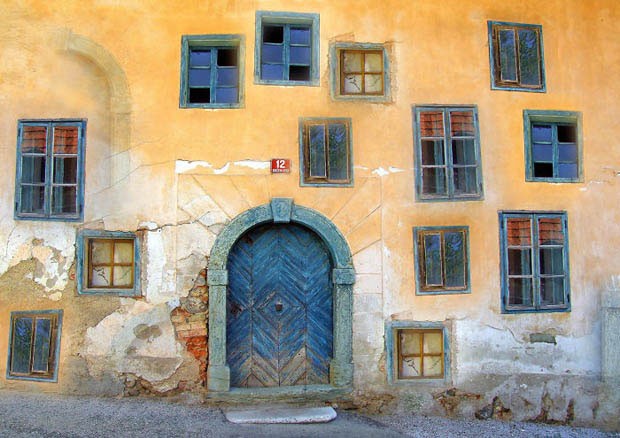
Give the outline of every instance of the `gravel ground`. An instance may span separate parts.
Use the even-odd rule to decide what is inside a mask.
[[[339,411],[337,419],[329,423],[309,425],[245,425],[228,423],[219,409],[210,408],[197,404],[172,403],[164,399],[128,398],[121,399],[76,397],[62,396],[51,394],[29,393],[0,390],[0,437],[51,437],[55,438],[100,437],[284,437],[348,437],[363,438],[412,436],[417,437],[448,437],[452,436],[473,437],[616,437],[620,438],[620,434],[607,434],[597,430],[524,423],[507,423],[496,421],[468,421],[418,416],[381,416],[367,417],[350,412]]]

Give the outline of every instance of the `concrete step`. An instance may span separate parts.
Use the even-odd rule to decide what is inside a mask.
[[[337,415],[335,410],[331,407],[309,407],[304,408],[278,407],[264,407],[266,408],[244,410],[234,409],[225,410],[224,413],[227,420],[232,423],[253,424],[290,424],[313,423],[322,423],[332,421]]]

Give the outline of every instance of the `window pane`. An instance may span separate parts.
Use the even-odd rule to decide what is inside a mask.
[[[464,233],[460,232],[444,232],[445,256],[445,287],[466,287],[465,256]]]
[[[362,75],[355,75],[349,74],[344,77],[344,93],[351,94],[358,94],[362,93]]]
[[[425,165],[445,165],[444,154],[444,140],[421,140],[422,164]]]
[[[12,340],[11,351],[11,372],[26,374],[30,373],[30,359],[32,344],[32,337],[33,319],[30,317],[19,317],[14,320]]]
[[[132,241],[115,241],[114,246],[114,263],[132,263],[133,259],[134,245]]]
[[[23,126],[23,131],[22,135],[21,148],[22,153],[33,153],[46,154],[46,144],[47,128],[43,126]]]
[[[303,46],[301,47],[296,46],[292,46],[290,49],[290,62],[296,64],[310,65],[311,57],[311,48]]]
[[[558,147],[559,157],[559,161],[565,163],[577,163],[577,158],[578,152],[576,144],[560,144]]]
[[[236,87],[230,88],[216,88],[216,97],[215,102],[220,103],[234,103],[238,102],[238,92]]]
[[[548,125],[532,124],[532,140],[535,142],[542,142],[551,143],[552,139],[552,125]]]
[[[53,154],[78,154],[78,128],[74,126],[58,126],[54,128],[54,145]]]
[[[366,74],[364,78],[365,93],[383,93],[383,79],[382,75],[378,74]]]
[[[402,355],[407,355],[420,354],[420,349],[421,333],[411,330],[399,330],[400,343],[401,347],[400,350]]]
[[[507,221],[507,237],[509,246],[531,246],[531,220],[528,218],[509,218]]]
[[[327,177],[325,155],[325,125],[309,125],[309,158],[310,176],[315,177]]]
[[[419,115],[420,120],[419,124],[420,134],[421,137],[444,137],[443,120],[443,112],[436,112],[428,111],[426,112],[421,112]]]
[[[557,131],[558,141],[562,143],[574,143],[577,141],[576,126],[574,125],[557,125]]]
[[[561,178],[569,178],[574,179],[578,177],[578,166],[575,164],[559,164],[558,167],[558,177]]]
[[[516,46],[514,29],[503,29],[499,31],[499,44],[500,66],[500,79],[504,81],[517,82],[516,55]]]
[[[508,249],[508,275],[532,275],[531,258],[531,249]]]
[[[344,51],[343,58],[343,66],[342,68],[344,72],[357,72],[361,73],[363,71],[362,66],[362,55],[360,52],[348,51]]]
[[[543,144],[533,143],[533,157],[534,161],[539,162],[553,162],[553,146],[550,144]]]
[[[532,280],[529,278],[509,278],[509,292],[508,301],[509,305],[532,306],[533,304],[533,299]]]
[[[539,234],[539,245],[563,245],[564,241],[564,236],[562,223],[562,219],[558,217],[547,217],[543,218],[539,218],[538,222]]]
[[[46,373],[49,371],[49,362],[52,321],[46,318],[37,318],[35,326],[33,364],[32,371]]]
[[[334,180],[344,180],[348,179],[347,138],[347,128],[345,124],[334,123],[329,125],[329,153],[328,157],[329,173],[329,179]]]
[[[310,37],[311,33],[310,28],[294,27],[290,27],[290,40],[291,44],[297,44],[310,45]]]
[[[454,179],[454,190],[456,194],[477,194],[477,184],[476,177],[477,169],[474,167],[456,167],[453,169]]]
[[[75,186],[57,186],[53,187],[52,200],[52,214],[68,214],[77,212],[77,191]]]
[[[447,194],[446,173],[444,168],[422,168],[422,194],[434,194],[443,195]]]
[[[190,88],[189,95],[189,99],[190,103],[211,103],[211,97],[210,88]]]
[[[237,48],[217,48],[217,65],[221,67],[222,66],[227,66],[232,67],[237,66]]]
[[[555,277],[553,278],[541,278],[540,295],[541,293],[541,305],[559,305],[565,303],[564,296],[564,277]]]
[[[274,43],[282,43],[284,40],[284,27],[276,25],[263,25],[263,42]]]
[[[538,85],[541,83],[539,57],[538,49],[539,45],[537,32],[533,30],[525,29],[518,30],[519,40],[519,53],[520,83],[526,85]]]
[[[113,286],[120,287],[133,287],[133,266],[115,266],[113,273],[114,275]]]
[[[401,378],[406,378],[417,377],[421,376],[421,357],[410,357],[408,358],[404,358],[402,364],[401,370],[402,370]]]
[[[471,137],[475,136],[474,122],[473,111],[450,111],[451,130],[452,136],[467,136]]]
[[[38,156],[26,155],[22,157],[22,166],[21,183],[45,183],[46,163],[46,156]]]
[[[476,165],[475,143],[474,139],[458,139],[456,140],[452,140],[452,154],[453,164],[458,165]]]
[[[540,264],[540,273],[543,275],[563,275],[564,271],[563,248],[542,248],[539,250]]]
[[[263,44],[262,57],[263,63],[283,63],[284,46],[283,45]]]
[[[364,68],[365,72],[383,72],[383,57],[381,53],[365,53],[365,64]]]
[[[191,67],[198,66],[211,66],[211,50],[190,50],[190,56],[189,63]]]
[[[236,86],[238,83],[238,72],[237,68],[217,68],[217,85],[224,86]]]
[[[112,256],[113,240],[91,240],[90,243],[90,260],[92,264],[112,264]]]
[[[189,70],[189,86],[210,86],[211,80],[211,68],[203,69],[197,69],[193,68]]]
[[[293,65],[289,67],[289,80],[302,81],[306,81],[310,79],[310,66],[301,66]]]
[[[54,175],[53,182],[59,184],[77,184],[77,165],[78,161],[77,156],[72,157],[54,157]]]
[[[423,350],[425,354],[440,354],[443,350],[443,334],[439,332],[425,332],[424,335],[423,346]]]
[[[30,186],[22,185],[21,190],[21,198],[20,213],[31,213],[44,214],[44,208],[45,186]]]
[[[424,364],[423,375],[426,377],[438,377],[443,375],[442,370],[442,357],[432,356],[424,356]]]
[[[425,282],[424,286],[443,286],[442,274],[441,249],[441,238],[440,234],[426,234],[423,236],[424,242],[424,270],[425,276],[424,280]]]
[[[111,280],[112,268],[109,266],[102,266],[98,267],[94,267],[91,269],[90,276],[89,287],[106,287],[111,286]]]
[[[284,77],[284,65],[263,64],[261,72],[261,78],[267,80],[282,80]]]

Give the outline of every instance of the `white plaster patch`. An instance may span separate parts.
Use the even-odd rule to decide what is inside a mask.
[[[175,167],[175,173],[180,174],[189,172],[199,167],[208,168],[213,168],[212,164],[205,161],[196,161],[180,160],[176,160]]]
[[[169,228],[164,228],[159,230],[146,233],[146,251],[145,288],[147,301],[152,304],[165,303],[174,297],[176,279],[175,278],[176,272],[173,264],[169,265],[172,261],[167,259],[167,254],[175,254],[174,241],[174,231]]]
[[[175,160],[175,171],[177,174],[190,173],[194,171],[198,173],[212,173],[216,175],[225,174],[229,172],[232,166],[249,168],[255,170],[265,170],[270,168],[270,161],[245,159],[232,162],[225,163],[222,167],[216,168],[211,163],[204,161]]]
[[[398,167],[389,166],[387,170],[382,167],[377,168],[372,171],[372,174],[375,174],[381,177],[388,175],[392,173],[397,173],[404,172],[404,169],[396,168]]]
[[[57,301],[59,301],[62,297],[62,293],[60,292],[56,292],[49,295],[48,298],[49,299],[56,302]]]
[[[230,163],[226,163],[225,165],[218,169],[214,169],[214,174],[218,175],[226,173],[229,169],[230,167]]]
[[[381,241],[378,241],[354,255],[353,260],[356,272],[357,274],[370,273],[380,273],[382,264]]]

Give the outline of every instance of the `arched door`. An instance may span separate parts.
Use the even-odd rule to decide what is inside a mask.
[[[319,384],[329,384],[329,365],[333,355],[333,289],[330,277],[333,268],[329,253],[322,241],[312,230],[296,224],[272,224],[250,229],[233,246],[228,256],[227,321],[227,362],[230,369],[230,383],[232,387],[268,387]]]

